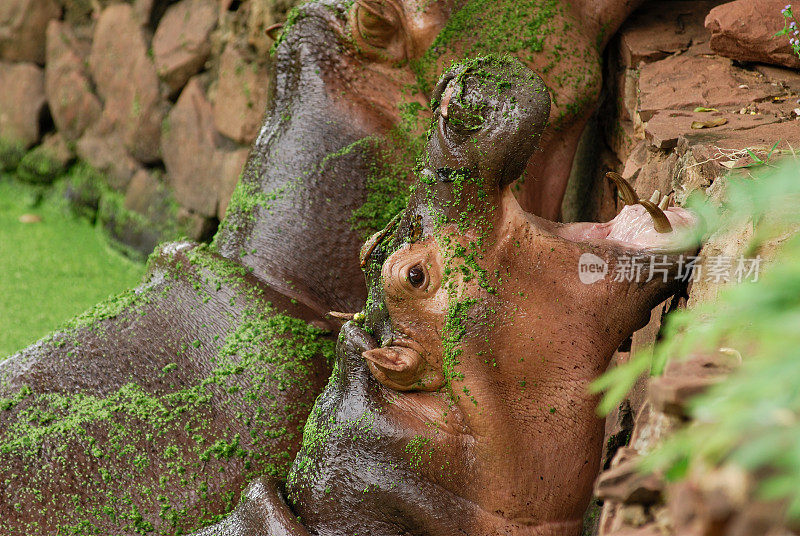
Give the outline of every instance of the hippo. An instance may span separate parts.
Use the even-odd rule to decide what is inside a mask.
[[[302,445],[283,489],[267,477],[253,482],[236,511],[223,522],[200,531],[196,536],[293,535],[521,535],[578,536],[601,459],[604,423],[595,413],[597,400],[586,388],[605,369],[618,345],[648,321],[650,310],[682,285],[673,270],[664,277],[581,281],[578,265],[582,255],[589,254],[615,268],[625,257],[656,258],[665,266],[677,266],[678,255],[692,252],[695,246],[684,235],[698,223],[688,211],[675,207],[662,209],[661,199],[637,201],[625,185],[624,194],[630,203],[609,223],[557,224],[523,211],[511,188],[539,144],[548,119],[550,98],[540,77],[512,58],[483,57],[463,62],[443,76],[433,95],[434,116],[424,157],[408,206],[365,244],[360,253],[368,289],[367,303],[339,332],[333,374],[305,424]]]
[[[340,323],[328,311],[357,311],[368,297],[358,260],[359,248],[370,231],[381,229],[406,204],[406,184],[414,180],[410,171],[426,142],[425,130],[432,114],[428,106],[438,74],[453,60],[478,53],[510,51],[541,72],[554,101],[538,150],[529,160],[526,179],[517,193],[521,203],[541,216],[555,217],[578,135],[597,98],[600,85],[600,50],[637,2],[620,0],[565,2],[558,0],[497,1],[473,0],[313,0],[294,11],[275,48],[275,83],[270,109],[216,237],[210,247],[186,242],[164,245],[152,254],[144,283],[74,319],[52,335],[0,363],[0,534],[97,534],[186,533],[220,520],[235,507],[246,484],[262,474],[282,486],[299,451],[304,423],[330,375]]]

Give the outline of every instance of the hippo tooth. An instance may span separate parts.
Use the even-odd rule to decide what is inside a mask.
[[[331,311],[327,314],[332,317],[341,319],[346,320],[354,320],[356,314],[352,313],[346,313],[334,311]]]
[[[661,199],[661,195],[659,190],[656,189],[653,193],[650,199],[650,202],[654,204],[658,205]]]
[[[626,205],[633,205],[638,203],[638,199],[631,185],[620,175],[614,172],[608,172],[605,176],[615,184],[623,200]]]
[[[658,204],[658,207],[662,210],[666,210],[668,207],[670,203],[671,198],[671,194],[667,195],[665,195]]]
[[[639,203],[644,207],[653,219],[655,230],[660,233],[668,233],[672,231],[672,227],[665,213],[657,206],[649,201],[641,200]]]

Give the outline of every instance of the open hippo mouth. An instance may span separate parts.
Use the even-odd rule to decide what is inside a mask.
[[[565,239],[576,242],[597,243],[601,241],[641,255],[679,253],[689,251],[695,241],[695,232],[698,222],[696,216],[684,208],[668,205],[671,196],[666,195],[661,198],[657,190],[650,199],[660,199],[661,203],[648,201],[647,206],[638,203],[626,205],[615,218],[607,222],[592,223],[586,222],[570,224],[562,224],[540,221],[540,225],[549,226],[553,233]]]
[[[643,253],[661,253],[682,252],[690,249],[695,239],[695,232],[698,222],[696,216],[681,207],[670,206],[671,194],[663,195],[656,190],[649,200],[639,200],[632,187],[618,174],[611,172],[606,175],[616,186],[626,205],[614,219],[603,223],[582,223],[553,226],[553,232],[566,239],[574,241],[605,240],[630,250],[639,250]]]

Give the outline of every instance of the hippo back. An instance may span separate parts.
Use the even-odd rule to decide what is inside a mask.
[[[100,305],[48,339],[0,363],[0,488],[0,533],[9,535],[58,534],[101,534],[182,533],[215,521],[235,506],[247,481],[262,473],[284,478],[296,451],[303,422],[328,373],[334,343],[324,331],[307,323],[315,318],[311,312],[270,290],[250,275],[249,270],[200,247],[180,244],[168,246],[154,258],[146,284]]]

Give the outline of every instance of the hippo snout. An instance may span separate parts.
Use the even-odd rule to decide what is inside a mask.
[[[348,355],[361,355],[365,352],[372,350],[378,347],[376,340],[369,334],[357,323],[353,321],[347,321],[340,330],[337,352],[344,352]]]

